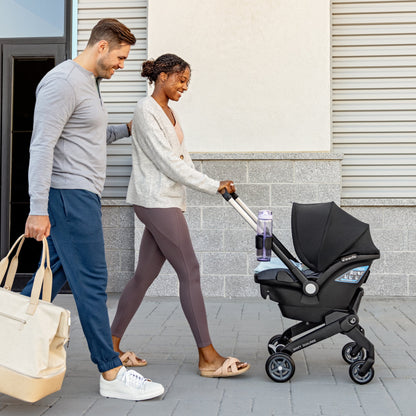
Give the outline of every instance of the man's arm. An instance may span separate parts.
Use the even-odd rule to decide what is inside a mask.
[[[128,123],[119,125],[111,126],[107,126],[107,141],[106,139],[107,144],[110,144],[117,140],[121,139],[122,138],[129,137],[131,134],[131,130],[132,120]]]
[[[48,214],[48,199],[52,172],[54,149],[63,129],[75,109],[75,95],[71,85],[65,79],[56,78],[40,84],[38,88],[34,116],[34,124],[30,147],[29,177],[30,212],[26,224],[25,235],[40,240],[50,234],[50,224]]]

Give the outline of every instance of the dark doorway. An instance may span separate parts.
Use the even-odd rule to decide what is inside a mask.
[[[33,114],[35,103],[35,93],[36,87],[44,75],[55,66],[55,58],[18,58],[14,59],[13,77],[12,106],[11,150],[10,183],[10,218],[9,241],[14,242],[24,231],[25,222],[30,208],[28,188],[29,148],[31,138],[33,122]],[[41,244],[30,238],[23,246],[19,264],[19,280],[25,280],[26,275],[30,275],[36,270],[41,252]],[[16,281],[15,288],[25,283]]]

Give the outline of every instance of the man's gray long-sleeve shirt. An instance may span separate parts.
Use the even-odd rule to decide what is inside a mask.
[[[92,73],[71,60],[67,60],[48,72],[38,85],[36,92],[36,103],[34,115],[34,123],[30,149],[29,178],[30,215],[48,215],[48,197],[50,187],[61,189],[82,189],[101,195],[104,186],[106,171],[106,145],[120,138],[128,136],[127,125],[107,126],[107,114],[99,92],[99,84]]]

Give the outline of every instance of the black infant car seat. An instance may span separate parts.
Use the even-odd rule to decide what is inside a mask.
[[[333,202],[328,203],[308,204],[294,203],[292,209],[292,232],[294,247],[301,263],[273,236],[273,251],[282,261],[282,267],[269,267],[255,273],[255,281],[260,284],[261,295],[278,303],[283,316],[301,321],[280,334],[272,337],[268,345],[270,356],[266,363],[266,372],[271,379],[277,382],[287,382],[294,374],[295,366],[291,355],[295,352],[339,333],[346,335],[354,341],[345,345],[342,351],[343,358],[350,366],[349,374],[353,381],[359,384],[365,384],[371,381],[374,376],[374,346],[365,336],[364,329],[359,325],[358,310],[364,292],[361,286],[368,278],[372,261],[380,257],[380,253],[372,241],[368,224],[363,223],[340,208]]]

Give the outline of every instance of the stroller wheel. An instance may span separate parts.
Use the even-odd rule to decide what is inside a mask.
[[[267,375],[275,382],[285,382],[291,379],[294,374],[295,370],[295,365],[293,359],[289,355],[285,353],[280,353],[278,352],[273,354],[267,359],[265,367]]]
[[[352,343],[348,343],[343,347],[342,351],[342,355],[343,359],[349,364],[352,364],[358,361],[364,361],[367,357],[367,352],[365,348],[361,348],[356,355],[351,354],[354,348],[358,345],[354,342],[350,342]]]
[[[282,337],[282,334],[274,335],[269,341],[267,346],[269,354],[273,354],[277,352],[280,352],[287,344],[287,343],[291,341],[286,339],[287,338]]]
[[[374,369],[375,368],[371,367],[370,368],[366,374],[362,376],[359,373],[359,371],[365,362],[366,361],[357,361],[351,365],[349,369],[349,374],[351,378],[355,383],[360,384],[366,384],[370,382],[373,379],[374,375]]]

